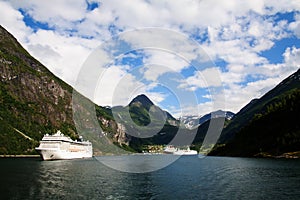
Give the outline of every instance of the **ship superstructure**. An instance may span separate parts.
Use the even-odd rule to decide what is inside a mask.
[[[58,132],[52,135],[47,134],[45,135],[44,136],[40,142],[40,145],[36,149],[40,154],[44,161],[45,160],[53,160],[66,159],[87,158],[92,157],[93,152],[92,147],[92,143],[88,141],[83,141],[82,137],[79,138],[79,140],[72,140],[70,137],[66,136],[59,131]]]

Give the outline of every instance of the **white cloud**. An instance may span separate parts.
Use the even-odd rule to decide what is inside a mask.
[[[288,65],[289,67],[296,68],[294,69],[300,68],[300,48],[296,48],[295,46],[291,47],[288,47],[285,51],[283,55],[284,56],[284,60],[287,66]]]
[[[159,28],[153,28],[139,29],[131,31],[126,31],[120,35],[120,39],[126,42],[131,46],[131,50],[138,49],[149,49],[155,51],[161,51],[160,53],[166,52],[170,52],[171,54],[175,54],[185,60],[190,61],[196,58],[198,52],[200,47],[196,42],[192,40],[186,35],[180,32],[169,29],[166,29],[163,27]]]
[[[224,106],[234,112],[238,112],[241,108],[250,102],[250,100],[254,99],[255,98],[259,98],[264,94],[271,89],[282,80],[282,79],[278,77],[276,78],[269,78],[264,80],[260,80],[255,82],[251,82],[249,83],[245,86],[243,86],[236,84],[231,85],[230,88],[225,89],[226,101],[226,106]]]
[[[73,85],[76,80],[77,75],[83,63],[91,51],[92,47],[95,47],[96,41],[92,42],[85,39],[74,37],[68,37],[57,34],[55,31],[49,30],[40,30],[28,36],[26,45],[30,53],[31,53],[54,73],[60,77],[67,82]]]
[[[144,50],[145,56],[143,59],[144,68],[142,70],[145,79],[152,81],[157,81],[157,80],[159,76],[169,72],[174,73],[179,73],[190,64],[177,55],[161,50],[146,50],[145,52]]]
[[[225,61],[225,67],[221,70],[214,67],[203,70],[189,77],[179,86],[194,92],[199,88],[224,85],[227,99],[227,108],[236,111],[255,97],[259,96],[290,74],[299,68],[300,50],[295,47],[290,47],[285,50],[283,63],[273,64],[261,56],[261,52],[272,48],[282,38],[291,37],[291,32],[300,39],[300,5],[299,0],[284,0],[280,1],[266,0],[253,0],[249,1],[239,0],[226,1],[206,0],[169,1],[165,0],[140,0],[124,1],[110,0],[98,1],[100,6],[92,11],[87,10],[87,2],[83,0],[76,1],[70,0],[41,1],[37,0],[23,1],[0,1],[0,23],[18,39],[29,52],[65,81],[73,85],[82,66],[87,57],[95,48],[114,34],[144,27],[152,27],[152,29],[138,33],[128,34],[123,39],[135,48],[154,47],[146,53],[143,62],[145,64],[143,74],[145,79],[154,83],[162,75],[170,72],[179,73],[189,64],[185,61],[196,59],[197,51],[191,42],[182,42],[186,37],[182,32],[191,38],[191,34],[202,38],[201,45],[212,59]],[[104,105],[112,104],[109,98],[115,87],[121,88],[125,98],[120,98],[120,102],[127,101],[130,95],[145,93],[157,103],[162,102],[165,97],[163,93],[149,92],[154,86],[145,85],[127,72],[124,66],[112,66],[105,71],[106,75],[101,81],[104,86],[97,102]],[[52,30],[39,30],[35,31],[25,25],[22,14],[18,9],[22,9],[36,22],[46,23]],[[297,10],[294,22],[290,23],[286,20],[277,21],[273,15],[279,12],[285,13]],[[209,103],[199,105],[201,112],[209,112]],[[213,77],[219,73],[222,81],[211,79],[205,82],[205,77]],[[248,76],[256,77],[247,84]],[[97,59],[88,62],[96,66]],[[170,30],[175,31],[180,34],[170,34]],[[193,108],[187,109],[190,112],[194,112]],[[113,58],[105,57],[105,61]],[[117,85],[123,82],[127,84]],[[158,29],[154,31],[153,27]]]
[[[23,21],[23,15],[18,11],[13,8],[12,7],[9,3],[2,1],[0,1],[0,24],[7,30],[11,33],[22,43],[26,42],[26,37],[31,34],[31,30],[32,31],[29,27],[27,27]]]
[[[141,91],[139,91],[141,92],[137,94],[142,94],[142,93],[146,95],[148,97],[149,97],[150,100],[153,101],[153,102],[155,105],[159,105],[160,103],[161,102],[165,100],[165,99],[168,95],[163,93],[157,92]],[[131,97],[133,97],[133,98],[137,95]]]
[[[172,68],[170,68],[165,66],[150,64],[152,65],[147,65],[143,68],[140,70],[143,74],[146,80],[153,81],[157,81],[158,77],[166,73],[171,72],[172,72]]]
[[[114,106],[121,105],[127,105],[129,100],[130,100],[131,94],[138,90],[142,87],[146,87],[141,83],[140,83],[130,74],[126,73],[126,70],[122,69],[123,67],[113,65],[106,69],[102,75],[100,76],[98,81],[97,86],[95,93],[94,100],[97,104],[102,105]]]
[[[133,0],[129,5],[127,1],[109,0],[104,0],[102,6],[103,10],[110,10],[114,13],[115,19],[114,24],[123,29],[149,27],[161,27],[178,29],[179,26],[185,31],[191,31],[198,28],[205,28],[208,26],[219,27],[228,24],[233,24],[236,17],[247,16],[250,11],[260,15],[269,14],[273,14],[280,11],[282,12],[296,10],[300,9],[299,2],[296,0],[288,0],[276,2],[272,1],[253,0],[251,1],[235,0],[229,1],[207,0],[195,0],[179,1],[153,0],[149,1]]]
[[[274,14],[280,12],[286,12],[299,11],[300,9],[300,4],[298,0],[285,0],[277,1],[269,0],[265,0],[265,6],[268,6],[269,9],[267,9],[265,14]]]
[[[127,69],[131,67],[127,66],[121,66],[113,65],[108,67],[104,72],[99,78],[94,96],[94,100],[97,104],[102,105],[115,106],[120,105],[127,106],[131,100],[135,97],[140,94],[145,94],[157,105],[166,98],[167,94],[164,94],[159,92],[155,92],[151,91],[154,87],[158,86],[156,84],[152,84],[146,85],[138,80],[131,74],[127,72]]]
[[[295,22],[290,23],[289,27],[299,39],[300,37],[300,14],[296,14],[295,17]]]
[[[207,68],[201,71],[196,71],[193,76],[191,76],[185,79],[180,81],[179,88],[186,89],[191,91],[195,91],[197,87],[198,88],[207,88],[223,86],[222,85],[220,74],[221,75],[219,68],[213,67],[209,68]]]
[[[72,28],[71,22],[75,22],[83,19],[85,15],[87,5],[85,0],[79,0],[75,1],[71,0],[63,0],[42,1],[36,0],[24,1],[12,0],[11,3],[16,9],[22,9],[26,11],[34,20],[46,23],[51,27],[55,27],[59,29],[64,29],[64,30]]]

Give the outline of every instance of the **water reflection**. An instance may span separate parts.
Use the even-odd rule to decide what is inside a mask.
[[[300,160],[287,160],[231,158],[209,157],[202,159],[195,157],[186,157],[182,156],[175,162],[168,166],[157,171],[145,173],[127,173],[112,169],[104,165],[96,159],[55,161],[42,161],[39,159],[17,159],[13,158],[9,159],[0,159],[0,198],[3,199],[233,199],[299,199],[300,193]],[[120,168],[128,170],[131,166],[140,167],[134,170],[142,169],[148,169],[158,165],[159,159],[154,159],[148,158],[142,159],[137,156],[124,156],[116,157],[112,156],[108,158],[114,161]],[[131,163],[137,159],[145,161],[139,165],[131,165]],[[168,156],[162,156],[162,158],[168,159]]]
[[[75,168],[73,167],[72,162],[68,161],[52,161],[50,162],[41,162],[38,166],[39,173],[39,177],[38,179],[41,187],[40,188],[41,191],[44,195],[48,196],[54,193],[57,193],[62,194],[67,189],[65,188],[69,188],[68,184],[70,184],[72,180],[70,182],[70,177],[69,176],[74,173],[77,173]]]
[[[0,158],[0,175],[1,179],[0,184],[0,194],[1,199],[32,199],[33,196],[40,196],[41,192],[40,189],[39,180],[38,176],[39,176],[38,164],[40,161],[39,159],[31,158]]]

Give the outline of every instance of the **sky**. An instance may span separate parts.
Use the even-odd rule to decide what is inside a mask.
[[[219,109],[237,112],[254,98],[259,98],[285,78],[300,68],[300,0],[294,0],[222,0],[184,0],[180,1],[164,0],[75,0],[54,0],[50,1],[30,0],[25,1],[13,0],[0,0],[0,24],[16,37],[26,50],[57,76],[78,90],[98,104],[104,106],[126,105],[138,94],[146,94],[153,102],[177,117],[185,115],[201,115]]]

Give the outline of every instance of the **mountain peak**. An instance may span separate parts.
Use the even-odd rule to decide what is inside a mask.
[[[155,104],[146,96],[147,95],[141,94],[136,97],[130,102],[129,106],[136,105],[138,105],[136,106],[140,105],[144,107],[148,110],[151,109],[149,108]]]

